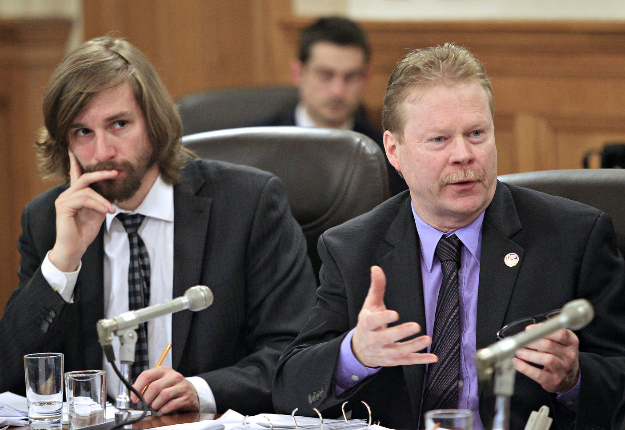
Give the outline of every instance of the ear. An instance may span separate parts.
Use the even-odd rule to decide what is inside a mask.
[[[399,172],[401,173],[401,168],[399,160],[397,153],[399,141],[396,135],[387,130],[383,134],[383,141],[386,154],[390,164]]]
[[[290,65],[290,73],[292,81],[293,82],[295,86],[299,86],[301,82],[302,78],[302,73],[304,65],[298,60],[293,60]]]

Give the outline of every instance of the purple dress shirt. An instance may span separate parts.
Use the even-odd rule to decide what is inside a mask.
[[[484,212],[470,224],[454,232],[463,244],[461,252],[461,265],[459,274],[461,326],[462,332],[461,376],[462,384],[459,394],[459,408],[472,410],[474,417],[473,429],[478,430],[485,430],[479,415],[479,405],[477,375],[473,357],[476,352],[476,334],[477,306],[482,236],[481,232],[484,216]],[[441,263],[434,255],[438,242],[444,234],[425,223],[416,213],[413,206],[412,210],[420,242],[420,261],[423,283],[427,336],[432,336],[437,301],[442,279]],[[333,379],[337,396],[353,387],[360,381],[376,373],[380,368],[369,368],[361,364],[354,356],[351,345],[354,329],[352,329],[343,340]],[[575,388],[566,393],[558,395],[558,401],[576,412],[579,398],[580,377]]]

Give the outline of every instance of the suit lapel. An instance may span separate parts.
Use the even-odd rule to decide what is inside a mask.
[[[478,349],[485,347],[496,341],[496,333],[502,326],[518,273],[523,263],[524,249],[509,239],[522,228],[512,197],[507,187],[498,181],[495,195],[485,214],[482,236],[482,247],[477,312],[476,345]],[[518,264],[505,264],[505,257],[514,254],[518,257]]]
[[[81,260],[83,265],[77,279],[76,284],[74,301],[80,305],[82,332],[81,339],[85,339],[85,343],[82,348],[84,363],[88,369],[98,369],[102,367],[103,354],[97,338],[97,322],[104,317],[103,258],[104,260],[103,237],[105,226],[103,225],[95,239],[87,249]]]
[[[400,317],[398,324],[413,321],[418,323],[422,328],[422,333],[426,333],[425,312],[420,261],[420,248],[409,197],[403,204],[403,205],[388,231],[385,240],[389,246],[389,251],[380,258],[379,264],[386,274],[387,282],[385,297],[387,308],[397,311]],[[418,417],[420,408],[425,366],[421,365],[413,365],[409,366],[402,366],[409,391],[413,417]]]
[[[189,163],[183,172],[183,182],[174,188],[174,257],[173,298],[183,295],[187,289],[200,283],[201,278],[211,203],[212,199],[197,194],[205,182],[195,164]],[[178,367],[185,347],[193,313],[188,311],[172,314],[172,363],[174,368]]]

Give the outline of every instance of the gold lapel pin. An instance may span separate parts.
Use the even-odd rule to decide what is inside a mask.
[[[508,267],[512,267],[516,266],[519,262],[519,256],[515,253],[508,253],[504,258],[504,262]]]

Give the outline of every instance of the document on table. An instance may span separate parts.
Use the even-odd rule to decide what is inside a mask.
[[[0,427],[9,426],[28,426],[28,418],[27,401],[25,397],[14,394],[10,392],[5,392],[0,394]]]
[[[318,418],[296,416],[297,426],[295,424],[291,415],[272,414],[270,413],[251,416],[245,416],[233,410],[229,410],[218,419],[214,420],[207,420],[199,422],[160,427],[161,429],[174,430],[247,430],[294,429],[312,430],[321,429],[321,420]],[[364,420],[323,419],[323,430],[363,430],[367,429],[367,422]],[[389,430],[384,427],[376,425],[370,425],[369,430]]]

